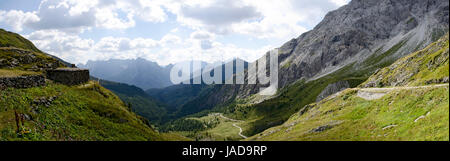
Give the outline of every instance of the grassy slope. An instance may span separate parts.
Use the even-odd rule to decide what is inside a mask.
[[[406,85],[411,86],[426,85],[434,82],[438,82],[446,77],[449,78],[449,36],[447,33],[443,38],[431,44],[422,50],[418,51],[398,60],[397,62],[390,66],[382,69],[372,76],[364,83],[361,85],[363,86],[371,82],[380,87],[385,86],[402,86]]]
[[[202,85],[185,85],[181,84],[179,85],[175,85],[167,87],[160,89],[150,89],[146,90],[147,95],[148,94],[159,101],[164,103],[168,105],[168,107],[167,107],[169,111],[174,112],[181,106],[185,103],[190,101],[199,95],[204,87],[206,86]]]
[[[237,134],[239,133],[239,129],[233,126],[234,123],[238,123],[238,122],[225,119],[217,115],[210,114],[210,115],[205,116],[198,118],[193,118],[191,119],[196,119],[201,121],[205,123],[214,124],[213,126],[212,124],[212,128],[208,128],[207,130],[200,132],[199,136],[200,135],[210,140],[218,140],[216,141],[225,140],[238,140],[242,138]]]
[[[15,69],[24,70],[30,70],[37,71],[37,69],[32,67],[43,68],[49,68],[48,64],[56,67],[64,67],[68,65],[68,63],[61,60],[60,59],[42,52],[30,41],[16,33],[10,32],[0,28],[0,68],[4,66],[11,66],[13,60],[18,61],[17,63],[20,63],[20,66],[14,67]],[[18,53],[14,50],[19,50],[24,53]],[[29,61],[31,56],[32,61]]]
[[[15,66],[14,69],[25,70],[29,70],[40,71],[36,68],[49,68],[49,64],[50,65],[57,67],[64,67],[65,65],[56,59],[52,57],[51,56],[40,52],[32,51],[29,49],[18,48],[12,47],[0,47],[0,67],[9,66],[13,66],[11,65],[14,60],[21,65]],[[15,50],[19,50],[29,53],[27,54],[21,54],[14,51]],[[25,63],[25,60],[30,57],[31,54],[34,58],[33,57],[31,61]]]
[[[419,90],[401,90],[387,94],[381,99],[369,101],[363,99],[356,96],[356,92],[351,90],[347,90],[341,95],[333,99],[320,102],[319,104],[313,105],[314,107],[303,115],[295,114],[284,124],[267,130],[248,139],[265,140],[445,140],[449,141],[449,89],[448,88],[417,89]],[[329,129],[322,132],[311,132],[311,130],[325,125],[337,123],[342,122]],[[421,116],[426,117],[415,122],[415,120]],[[395,127],[383,129],[390,125],[396,125]],[[269,134],[271,132],[275,133]]]
[[[241,122],[234,121],[220,117],[217,113],[211,113],[205,116],[199,117],[187,117],[184,119],[190,119],[199,121],[203,126],[204,130],[179,131],[172,132],[184,136],[193,140],[210,141],[222,141],[239,140],[242,138],[238,134],[240,130],[232,125],[235,123],[239,126],[241,125]]]
[[[153,123],[157,124],[164,121],[163,119],[167,112],[164,104],[160,103],[156,100],[151,97],[141,89],[135,86],[128,85],[126,84],[113,82],[109,81],[101,80],[100,83],[102,86],[110,90],[116,94],[123,101],[127,104],[131,104],[132,110],[138,114],[148,119]]]
[[[84,86],[75,86],[71,87],[50,83],[48,86],[25,89],[15,89],[11,88],[0,91],[0,105],[5,108],[0,110],[0,139],[3,140],[161,140],[166,139],[150,128],[136,115],[128,110],[119,98],[107,90],[97,84],[91,82]],[[15,123],[14,108],[20,113],[28,115],[31,119],[25,121],[23,132],[30,131],[21,137],[15,133],[16,128]],[[48,107],[34,103],[32,101],[44,97],[53,97],[57,97]]]
[[[11,77],[24,76],[35,75],[39,75],[40,73],[33,72],[29,71],[16,70],[6,69],[0,69],[0,77]]]
[[[35,47],[34,44],[29,41],[18,34],[10,32],[0,29],[0,67],[5,66],[10,66],[13,60],[19,61],[16,63],[20,63],[20,66],[14,68],[24,70],[31,70],[33,66],[40,68],[47,68],[49,64],[54,64],[58,67],[64,67],[63,63],[52,57],[44,53]],[[13,50],[21,50],[24,54],[18,53]],[[33,56],[32,61],[25,61],[28,63],[24,63],[25,60],[31,60],[30,56]]]
[[[4,29],[0,29],[0,47],[14,47],[23,49],[27,49],[35,52],[42,53],[39,49],[38,49],[28,40],[24,38],[18,34],[6,31]]]
[[[280,126],[269,129],[262,133],[251,138],[255,139],[271,132],[275,133],[259,139],[276,140],[449,140],[449,113],[448,109],[449,105],[449,88],[441,88],[406,90],[401,90],[389,93],[382,98],[378,100],[367,101],[356,96],[356,92],[350,89],[337,97],[330,100],[325,100],[317,104],[312,104],[313,109],[302,115],[294,114],[287,122]],[[402,84],[407,85],[421,85],[430,80],[440,79],[449,75],[448,70],[448,35],[437,42],[420,51],[414,53],[381,70],[371,77],[368,81],[378,78],[383,78],[380,80],[387,80],[382,84],[387,84],[400,74],[413,75]],[[339,121],[344,122],[322,133],[310,133],[311,130],[320,126]],[[430,112],[424,119],[417,123],[413,120]],[[398,126],[391,129],[381,130],[386,126],[394,124]],[[295,126],[289,130],[291,124],[295,124]]]

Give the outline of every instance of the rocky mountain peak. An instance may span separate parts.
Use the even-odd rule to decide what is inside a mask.
[[[303,34],[296,39],[291,40],[279,48],[281,65],[289,64],[288,68],[282,68],[280,76],[281,86],[283,87],[301,78],[314,79],[353,62],[361,62],[374,53],[381,47],[384,52],[399,42],[407,39],[407,47],[395,54],[397,58],[406,54],[417,48],[423,47],[433,41],[435,35],[445,33],[440,31],[448,30],[448,1],[442,0],[431,0],[427,1],[415,0],[397,0],[399,1],[383,0],[379,1],[353,0],[349,4],[327,14],[322,22],[321,22],[312,30]]]

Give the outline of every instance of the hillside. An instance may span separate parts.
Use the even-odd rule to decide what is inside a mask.
[[[158,124],[165,121],[167,112],[166,105],[158,101],[146,93],[140,88],[131,85],[109,81],[104,80],[100,80],[100,84],[107,89],[108,89],[115,93],[127,106],[131,106],[132,111],[139,115],[144,117],[154,124]]]
[[[4,29],[0,29],[0,52],[2,53],[0,56],[0,68],[10,67],[8,68],[20,67],[17,65],[21,63],[20,68],[24,70],[31,70],[35,71],[39,70],[41,71],[46,68],[52,68],[72,65],[70,63],[66,62],[61,59],[51,55],[45,53],[36,48],[35,45],[28,40],[17,34],[12,32],[6,31]]]
[[[0,47],[11,47],[23,49],[27,49],[31,51],[40,53],[42,52],[33,45],[30,41],[24,38],[18,34],[11,32],[3,30],[5,29],[0,29]]]
[[[44,78],[46,70],[65,67],[65,63],[50,55],[44,53],[39,50],[29,41],[17,34],[1,30],[0,59],[0,110],[0,140],[90,140],[94,141],[101,140],[187,140],[179,135],[169,134],[161,134],[154,130],[146,119],[136,114],[114,94],[97,83],[92,81],[80,85],[70,86],[59,84]]]
[[[382,69],[372,76],[358,88],[350,88],[329,97],[319,102],[308,105],[293,115],[282,125],[270,128],[248,139],[249,140],[444,140],[449,141],[449,86],[448,82],[449,40],[447,35],[422,50],[413,53],[397,61],[390,66]],[[378,88],[362,88],[372,86],[374,83]]]
[[[44,87],[38,87],[26,89],[15,89],[11,88],[0,91],[1,98],[0,103],[5,108],[0,111],[0,118],[1,140],[162,140],[161,136],[146,125],[138,116],[133,113],[122,103],[118,97],[97,84],[90,82],[89,84],[78,86],[70,87],[62,85],[50,84]],[[20,128],[19,134],[15,133],[16,129],[15,120],[15,111],[25,117],[25,123]]]
[[[348,4],[334,11],[328,13],[322,21],[313,29],[286,43],[278,49],[279,53],[280,68],[278,77],[280,85],[277,95],[270,98],[261,97],[257,92],[261,84],[229,85],[222,86],[211,95],[196,102],[199,107],[216,106],[216,110],[221,108],[225,115],[235,119],[247,120],[247,125],[244,129],[244,134],[251,136],[271,127],[282,124],[294,113],[307,105],[336,92],[338,84],[346,84],[345,88],[354,88],[364,82],[374,73],[380,69],[390,65],[399,59],[429,45],[448,31],[448,1],[439,0],[435,1],[404,0],[394,1],[385,0],[369,2],[358,0],[353,0]]]

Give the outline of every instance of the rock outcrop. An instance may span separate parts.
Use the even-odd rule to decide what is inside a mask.
[[[33,75],[29,76],[25,76],[9,77],[0,77],[0,89],[4,89],[9,87],[18,88],[28,88],[40,86],[44,86],[45,84],[45,77],[42,75]]]
[[[12,47],[0,47],[0,68],[22,68],[23,70],[34,71],[43,71],[47,69],[53,69],[64,66],[61,62],[56,59],[53,58],[49,55],[25,49],[18,48]]]
[[[55,82],[67,85],[75,85],[82,84],[88,82],[90,77],[89,74],[89,70],[85,69],[75,68],[59,68],[57,69],[51,69],[46,71],[47,79],[53,80]]]
[[[322,22],[321,22],[312,30],[303,34],[298,38],[287,43],[280,48],[280,66],[289,63],[289,67],[280,69],[280,86],[284,87],[296,81],[301,78],[310,79],[316,79],[335,71],[346,65],[353,63],[362,63],[371,56],[385,52],[400,42],[405,42],[398,51],[389,56],[385,59],[397,59],[426,46],[436,40],[448,30],[449,14],[449,2],[446,0],[397,0],[393,1],[387,0],[374,1],[370,0],[353,0],[349,4],[327,14]],[[369,64],[359,64],[359,66],[366,66]],[[375,52],[380,49],[382,52]]]

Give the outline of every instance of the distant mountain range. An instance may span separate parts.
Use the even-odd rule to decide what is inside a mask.
[[[157,88],[161,88],[166,87],[172,85],[170,78],[170,72],[172,65],[165,66],[163,67],[154,62],[149,61],[144,59],[139,58],[137,59],[123,60],[113,59],[105,61],[89,61],[85,64],[76,65],[81,68],[85,68],[89,69],[92,76],[102,79],[107,80],[129,84],[137,86],[143,89]]]
[[[145,90],[155,88],[162,88],[167,87],[173,85],[170,79],[170,72],[174,65],[170,64],[166,66],[161,66],[154,62],[146,60],[147,59],[138,58],[136,59],[129,59],[125,60],[113,59],[101,61],[89,61],[85,64],[78,64],[77,66],[81,68],[86,68],[90,70],[90,74],[95,77],[106,80],[134,85]],[[208,63],[199,60],[202,68],[206,66]],[[191,63],[194,61],[187,61],[185,62],[179,62],[182,63]],[[191,68],[191,75],[193,72]]]

